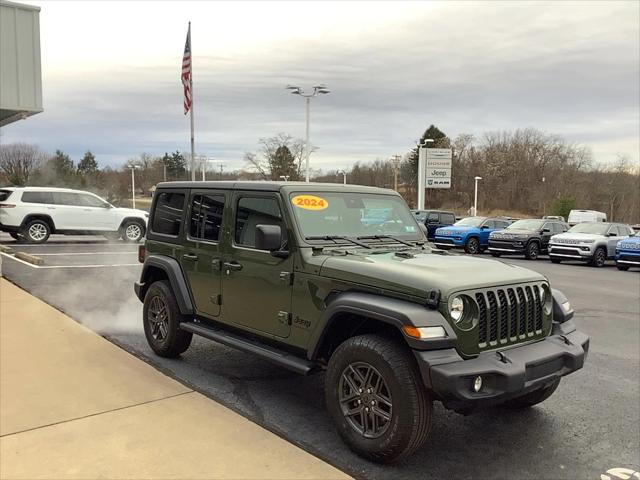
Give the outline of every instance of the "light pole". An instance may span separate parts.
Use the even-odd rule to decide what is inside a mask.
[[[391,157],[394,169],[394,189],[397,193],[398,189],[397,179],[398,177],[398,172],[400,164],[401,159],[401,155],[396,154]]]
[[[343,175],[343,184],[346,185],[347,183],[347,172],[345,170],[341,170],[337,173],[339,173]]]
[[[281,175],[278,177],[284,181],[284,182],[288,182],[290,177],[290,175]]]
[[[426,174],[426,145],[429,143],[434,143],[434,139],[425,138],[422,144],[418,143],[418,189],[417,210],[425,210],[426,194],[425,190]]]
[[[306,164],[305,181],[310,183],[310,170],[309,166],[310,148],[310,137],[309,133],[310,125],[310,99],[320,94],[328,94],[330,92],[324,84],[320,84],[313,87],[313,92],[305,94],[303,90],[299,87],[294,85],[289,85],[285,88],[292,91],[290,92],[305,98],[306,108],[306,129],[305,152],[305,160]]]
[[[134,174],[135,170],[140,168],[140,166],[136,165],[130,165],[127,167],[131,169],[131,173],[132,193],[132,208],[134,209],[136,208],[135,203],[135,176]]]
[[[474,209],[473,216],[477,216],[477,205],[478,187],[478,181],[483,179],[479,176],[475,176],[475,183],[474,202]]]
[[[211,157],[203,156],[199,156],[197,157],[200,162],[201,162],[202,168],[202,181],[206,180],[205,172],[206,170],[206,166],[207,162],[212,163],[219,163],[223,162],[220,160],[216,160]],[[222,164],[221,167],[222,169]]]

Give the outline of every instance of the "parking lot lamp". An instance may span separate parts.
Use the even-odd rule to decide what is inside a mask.
[[[305,179],[306,182],[310,182],[310,169],[309,165],[310,149],[310,137],[309,133],[310,127],[310,99],[317,96],[319,94],[328,94],[330,92],[324,84],[314,85],[312,93],[304,93],[304,90],[297,86],[293,85],[289,85],[285,88],[292,91],[290,92],[305,98],[306,108],[306,128],[305,151]]]
[[[135,176],[134,174],[135,170],[141,168],[140,166],[136,165],[130,165],[127,167],[131,169],[132,194],[132,208],[135,209]]]
[[[288,182],[290,177],[290,175],[281,175],[278,177],[284,181],[284,182]]]
[[[422,143],[418,142],[418,189],[417,210],[424,210],[426,201],[426,152],[427,144],[436,142],[434,139],[426,138]]]
[[[475,176],[475,183],[474,202],[474,210],[473,215],[476,216],[477,216],[477,205],[478,187],[478,181],[483,179],[479,176]]]
[[[347,180],[347,172],[344,170],[340,170],[338,173],[343,175],[343,184],[346,185],[347,183],[346,178]]]

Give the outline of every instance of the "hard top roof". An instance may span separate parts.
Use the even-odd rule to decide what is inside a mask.
[[[162,182],[157,184],[157,190],[173,188],[208,189],[244,190],[265,191],[278,191],[282,190],[286,192],[296,191],[322,192],[320,191],[341,192],[370,193],[400,195],[393,190],[374,187],[355,185],[348,185],[332,183],[318,183],[270,181],[175,181],[173,182]]]

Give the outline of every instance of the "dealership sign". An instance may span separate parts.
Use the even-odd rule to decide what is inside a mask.
[[[425,174],[425,188],[435,188],[446,189],[451,188],[452,149],[424,148],[426,156],[425,161],[426,165]]]

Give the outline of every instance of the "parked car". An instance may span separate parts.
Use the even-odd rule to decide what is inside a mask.
[[[463,248],[466,253],[473,254],[480,253],[488,247],[489,234],[494,231],[506,228],[511,222],[505,219],[499,218],[475,217],[467,217],[457,222],[451,226],[437,229],[435,233],[434,240],[435,245],[443,249],[458,248]]]
[[[540,253],[545,253],[548,248],[549,241],[552,235],[558,234],[566,232],[569,228],[566,223],[554,220],[536,219],[525,219],[514,222],[505,229],[491,232],[488,240],[489,250],[492,256],[497,257],[503,254],[520,254],[531,260],[537,259]]]
[[[581,223],[588,222],[607,222],[607,216],[605,213],[592,210],[571,210],[569,214],[567,223],[571,226]]]
[[[541,218],[551,220],[557,220],[561,222],[566,222],[565,218],[563,216],[551,215],[547,215],[549,216],[544,216]]]
[[[575,225],[565,233],[552,236],[549,243],[549,258],[554,263],[559,263],[563,260],[578,260],[587,262],[592,266],[603,267],[607,259],[614,259],[617,242],[634,234],[630,226],[624,224],[593,222],[588,222]]]
[[[67,189],[44,187],[5,187],[0,190],[0,231],[8,232],[14,239],[31,243],[45,243],[51,234],[110,234],[131,242],[138,242],[144,237],[148,215],[145,211],[126,208],[117,208],[91,192]]]
[[[581,368],[588,353],[589,338],[575,328],[570,302],[539,273],[493,260],[454,255],[428,246],[422,232],[401,196],[394,191],[370,187],[284,182],[173,182],[159,184],[153,201],[147,237],[139,256],[145,262],[134,292],[143,303],[142,320],[147,341],[156,355],[175,358],[188,349],[194,334],[245,351],[303,375],[324,370],[325,405],[342,438],[355,452],[376,462],[389,463],[406,458],[423,445],[431,426],[434,399],[446,408],[463,412],[498,403],[511,408],[527,408],[546,400],[558,387],[561,377]],[[390,220],[379,226],[364,223],[370,209],[391,210]],[[512,308],[501,308],[508,297]]]
[[[632,267],[640,267],[640,236],[637,235],[621,240],[617,243],[615,256],[617,269],[625,271]]]
[[[424,224],[427,229],[427,237],[429,240],[433,240],[435,236],[435,231],[439,228],[452,225],[456,222],[456,218],[454,212],[449,211],[431,210],[412,210],[418,222]]]

